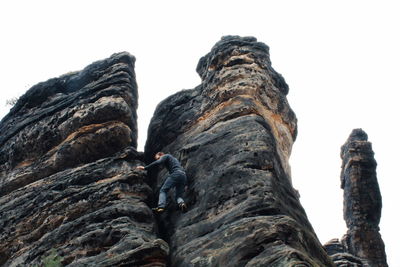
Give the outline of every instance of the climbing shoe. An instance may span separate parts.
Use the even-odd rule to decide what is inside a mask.
[[[161,213],[165,211],[165,208],[161,207],[155,207],[157,208],[152,208],[153,211],[157,213]]]
[[[183,201],[182,203],[178,203],[180,204],[178,205],[180,210],[183,212],[186,212],[187,210],[187,206]]]

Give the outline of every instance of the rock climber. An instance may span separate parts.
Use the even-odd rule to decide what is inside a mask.
[[[168,169],[169,173],[164,182],[160,190],[158,204],[157,208],[153,208],[154,212],[161,213],[165,210],[167,199],[167,193],[171,188],[175,187],[175,199],[177,203],[180,210],[186,213],[187,207],[182,197],[183,193],[185,189],[187,179],[186,174],[180,163],[176,158],[169,154],[166,154],[162,152],[157,152],[154,158],[157,160],[146,166],[139,166],[135,168],[142,170],[147,170],[153,168],[153,167],[162,165]]]

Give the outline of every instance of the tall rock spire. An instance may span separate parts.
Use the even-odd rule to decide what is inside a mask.
[[[342,241],[347,251],[363,260],[364,265],[368,266],[381,267],[387,266],[384,243],[379,232],[379,224],[381,216],[382,201],[376,174],[376,168],[377,164],[374,158],[374,154],[371,143],[368,140],[367,134],[361,129],[353,130],[348,139],[341,149],[341,157],[343,161],[341,175],[341,186],[344,191],[344,217],[348,230]]]
[[[187,172],[189,180],[189,189],[186,196],[189,206],[188,212],[183,215],[176,211],[173,203],[168,208],[168,212],[162,219],[164,235],[171,245],[171,266],[298,266],[334,266],[320,244],[299,201],[297,192],[292,186],[288,161],[297,131],[296,118],[287,101],[288,86],[282,76],[273,69],[269,57],[269,48],[252,37],[227,36],[222,38],[207,55],[200,59],[197,70],[202,79],[202,84],[192,90],[184,90],[168,98],[159,104],[151,121],[145,152],[149,162],[157,151],[169,152],[179,158]],[[157,176],[153,175],[156,185],[160,186],[164,172]]]

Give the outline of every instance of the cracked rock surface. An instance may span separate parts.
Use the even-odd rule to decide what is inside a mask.
[[[163,151],[175,155],[182,163],[188,174],[189,189],[185,196],[189,207],[188,213],[176,212],[176,204],[171,201],[167,213],[160,218],[162,231],[171,248],[171,266],[334,266],[318,240],[299,201],[297,192],[292,186],[288,160],[297,131],[297,120],[286,99],[289,88],[282,76],[273,69],[269,57],[269,48],[252,37],[225,36],[221,39],[206,56],[200,59],[197,70],[203,82],[194,89],[181,91],[169,97],[159,104],[150,125],[145,152],[146,161],[150,161],[156,151]],[[156,187],[160,186],[165,172],[151,174]]]
[[[379,226],[381,215],[382,203],[382,199],[377,178],[376,169],[377,164],[375,160],[371,142],[369,142],[367,133],[360,129],[354,129],[346,142],[342,147],[341,152],[342,163],[341,184],[344,194],[344,217],[348,230],[342,241],[346,250],[351,254],[356,256],[363,260],[364,266],[375,266],[384,267],[388,266],[386,260],[385,246],[379,231]]]
[[[162,101],[157,107],[149,126],[145,152],[137,152],[137,116],[138,94],[134,69],[135,58],[126,51],[93,63],[81,71],[69,73],[35,85],[22,96],[0,124],[0,266],[39,266],[45,257],[54,252],[61,257],[63,266],[171,266],[176,267],[241,266],[387,266],[383,243],[379,234],[379,222],[382,203],[375,171],[376,164],[370,143],[362,130],[355,130],[342,148],[343,165],[341,178],[345,201],[345,219],[349,229],[343,240],[334,239],[322,247],[300,203],[299,194],[292,186],[289,159],[297,133],[297,119],[286,98],[289,88],[283,77],[271,67],[268,46],[251,37],[225,36],[199,61],[197,69],[203,83],[193,89],[183,90]],[[188,188],[184,196],[189,208],[186,213],[180,212],[172,199],[165,213],[155,216],[149,207],[156,204],[156,197],[167,171],[139,171],[134,167],[152,162],[154,154],[159,151],[170,153],[180,160],[188,175]]]
[[[0,123],[0,266],[35,266],[54,249],[61,258],[63,266],[146,266],[166,266],[169,248],[166,242],[157,237],[157,223],[148,205],[152,200],[152,190],[145,182],[145,174],[134,170],[133,165],[142,165],[143,153],[136,152],[137,126],[136,120],[137,90],[134,69],[135,58],[127,53],[117,53],[106,59],[93,63],[81,71],[64,75],[36,85],[22,96],[10,112]]]

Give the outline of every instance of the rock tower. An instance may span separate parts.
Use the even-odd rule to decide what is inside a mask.
[[[297,119],[286,98],[289,88],[283,77],[272,68],[269,56],[269,48],[254,37],[225,36],[198,62],[197,71],[203,81],[195,88],[178,92],[164,100],[157,106],[150,124],[144,153],[137,151],[137,115],[138,95],[134,69],[135,58],[127,52],[115,54],[108,58],[91,64],[82,71],[70,73],[38,84],[27,91],[0,123],[0,266],[39,266],[47,256],[57,255],[63,266],[171,266],[175,267],[258,266],[387,266],[383,242],[379,234],[381,199],[375,171],[376,164],[371,147],[364,132],[356,129],[342,148],[343,167],[341,176],[345,202],[345,219],[349,229],[342,241],[336,239],[322,247],[299,201],[299,193],[292,187],[289,159],[297,131]],[[155,205],[165,171],[144,172],[134,167],[152,162],[157,151],[170,153],[180,160],[188,175],[188,189],[184,196],[188,204],[187,213],[178,212],[175,201],[170,201],[166,213],[154,215],[150,207]]]
[[[149,126],[149,134],[145,150],[146,157],[149,161],[156,151],[169,152],[181,160],[189,178],[189,211],[183,216],[171,206],[166,217],[162,218],[163,230],[171,246],[171,266],[300,266],[334,266],[320,244],[300,204],[297,192],[292,187],[288,160],[297,131],[296,118],[287,101],[288,86],[282,76],[273,69],[269,57],[269,48],[252,37],[227,36],[221,39],[206,56],[200,59],[197,70],[203,81],[196,89],[181,91],[160,103]],[[164,173],[155,178],[156,189],[160,184]]]

